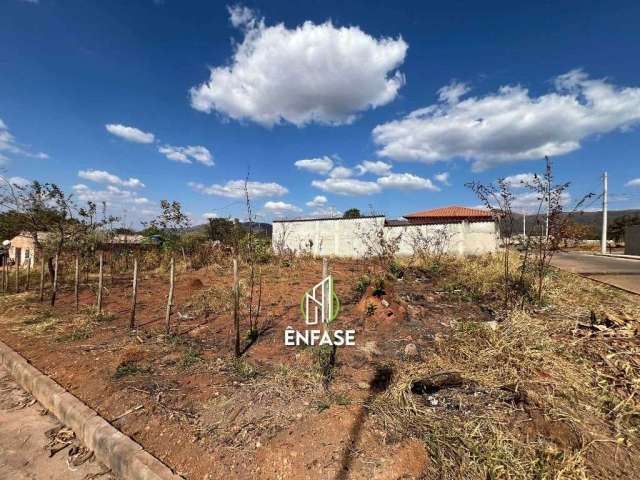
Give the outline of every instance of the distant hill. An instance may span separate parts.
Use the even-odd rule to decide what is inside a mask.
[[[272,232],[272,226],[270,223],[260,222],[253,222],[252,227],[254,233],[262,233],[271,238]],[[183,231],[190,232],[205,231],[206,234],[207,224],[200,224],[188,228]],[[241,226],[246,230],[250,229],[249,228],[249,222],[240,222]]]
[[[577,212],[571,215],[572,220],[580,224],[592,225],[594,228],[594,239],[600,238],[602,227],[602,211],[586,211],[584,212]],[[608,210],[607,224],[612,225],[616,220],[625,216],[640,216],[640,209],[631,209],[627,210]],[[522,215],[514,214],[515,225],[514,226],[515,233],[522,233]],[[536,223],[536,215],[527,215],[526,221],[527,227],[527,231],[531,232]],[[544,215],[541,215],[540,223],[544,223]]]

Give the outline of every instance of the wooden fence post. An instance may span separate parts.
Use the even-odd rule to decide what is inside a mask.
[[[41,253],[42,258],[41,260],[40,277],[39,294],[39,298],[40,302],[42,302],[44,297],[44,283],[45,261],[45,255],[43,250]]]
[[[79,308],[79,275],[80,259],[78,254],[76,254],[75,261],[74,287],[75,307],[76,312],[78,312]]]
[[[327,324],[330,320],[328,317],[330,312],[329,304],[327,302],[327,298],[332,295],[329,286],[325,282],[323,285],[323,291],[322,295],[323,299],[323,315],[325,322],[323,325],[323,330],[326,330]],[[323,282],[329,275],[328,257],[323,257],[322,267],[322,278]],[[329,301],[332,301],[332,298],[329,298]]]
[[[102,301],[103,279],[103,253],[104,252],[100,251],[99,256],[99,277],[98,282],[97,303],[96,310],[99,315],[102,311]]]
[[[30,257],[27,263],[27,274],[25,291],[29,291],[30,287],[30,283],[31,265],[31,257]]]
[[[133,269],[132,292],[132,300],[130,320],[129,326],[131,330],[135,328],[135,321],[137,298],[138,271],[138,265],[137,258],[134,257],[133,264]]]
[[[237,259],[233,259],[233,313],[235,333],[235,356],[240,358],[240,326],[239,303],[239,284],[238,263]]]
[[[3,255],[1,259],[1,264],[0,268],[1,270],[0,274],[1,278],[1,282],[2,294],[6,293],[6,289],[5,274],[4,275],[6,262],[6,257]]]
[[[108,260],[109,258],[109,264],[110,274],[109,272],[110,280],[110,285],[113,286],[113,277],[114,259],[113,250],[110,250]]]
[[[165,317],[166,329],[167,336],[171,331],[171,325],[170,321],[172,305],[173,301],[174,285],[174,278],[175,260],[172,255],[170,265],[170,281],[169,292],[167,302],[166,313]]]
[[[56,253],[55,257],[53,282],[52,284],[52,288],[51,303],[50,301],[51,307],[55,305],[56,296],[57,292],[58,270],[58,267],[59,257],[57,253]]]
[[[19,278],[20,264],[19,260],[16,255],[15,268],[15,293],[19,293]]]

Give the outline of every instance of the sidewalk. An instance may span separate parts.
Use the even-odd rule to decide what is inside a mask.
[[[69,446],[50,457],[46,446],[48,442],[44,432],[60,424],[55,418],[47,414],[41,414],[42,407],[16,383],[4,368],[0,366],[0,478],[15,480],[81,480],[94,477],[100,480],[107,480],[115,478],[109,474],[101,474],[106,468],[92,460],[77,466],[69,466],[68,461]]]

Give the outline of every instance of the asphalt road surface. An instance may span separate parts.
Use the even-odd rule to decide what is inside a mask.
[[[68,463],[70,446],[65,448],[50,457],[47,447],[48,441],[45,432],[59,424],[55,418],[44,412],[41,406],[13,380],[6,370],[0,367],[0,479],[23,480],[83,480],[87,479],[104,480],[113,479],[110,473],[105,473],[107,468],[92,459],[77,466],[72,466]]]
[[[558,252],[554,256],[552,263],[556,267],[594,279],[620,288],[640,295],[640,260],[628,259],[604,256],[575,252]]]

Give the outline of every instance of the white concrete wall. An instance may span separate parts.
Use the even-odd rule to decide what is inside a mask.
[[[438,249],[438,244],[442,245],[442,253],[454,255],[478,255],[497,251],[499,240],[495,222],[462,222],[460,223],[421,225],[391,226],[385,227],[385,236],[388,241],[399,239],[399,255],[411,256],[416,245]]]
[[[385,226],[385,217],[374,217],[372,218],[315,220],[280,222],[274,222],[272,241],[274,251],[284,248],[297,253],[309,253],[317,256],[358,257],[366,256],[368,245],[375,244],[377,235],[381,230],[386,241],[398,240],[399,255],[412,255],[416,243],[423,239],[446,238],[445,253],[457,255],[475,255],[497,251],[499,241],[495,222],[467,222],[438,225]],[[422,244],[429,244],[430,240],[422,240]]]
[[[367,238],[373,240],[375,234],[384,227],[384,217],[370,217],[372,218],[316,220],[273,222],[272,243],[275,252],[282,247],[297,253],[310,253],[317,256],[360,257],[365,255],[367,248]]]

